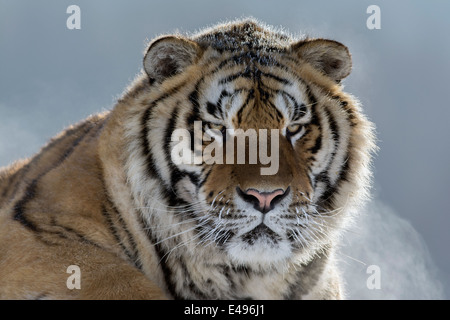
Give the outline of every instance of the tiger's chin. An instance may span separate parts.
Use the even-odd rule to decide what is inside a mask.
[[[239,236],[235,236],[226,243],[226,251],[234,264],[264,268],[272,268],[278,265],[283,265],[294,256],[291,244],[288,239],[284,239],[278,234],[265,225],[261,224],[253,229]]]

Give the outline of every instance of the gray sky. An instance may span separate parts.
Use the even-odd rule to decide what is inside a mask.
[[[401,221],[407,230],[423,243],[425,247],[411,247],[411,242],[405,243],[411,255],[427,255],[427,263],[436,268],[437,275],[446,287],[447,297],[450,296],[449,214],[450,158],[449,127],[450,109],[445,95],[449,86],[450,58],[450,1],[426,1],[300,1],[296,0],[260,1],[180,1],[98,1],[0,0],[0,167],[18,158],[32,155],[51,137],[68,125],[81,120],[90,114],[111,108],[114,102],[141,67],[142,55],[147,40],[161,34],[176,31],[191,32],[223,20],[252,16],[269,24],[283,27],[293,33],[335,39],[347,45],[353,56],[354,71],[345,82],[346,90],[360,99],[370,119],[376,123],[380,149],[375,159],[375,186],[373,191],[377,210],[385,209]],[[66,25],[66,9],[71,3],[81,7],[81,30],[67,30]],[[367,6],[375,4],[381,7],[381,30],[369,30],[366,26]],[[372,233],[377,234],[377,230],[365,230]],[[374,244],[369,250],[377,251]]]

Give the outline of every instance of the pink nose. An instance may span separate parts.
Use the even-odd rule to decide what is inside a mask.
[[[255,207],[261,212],[266,213],[272,209],[274,205],[274,200],[276,197],[279,201],[288,193],[280,189],[269,192],[261,192],[255,189],[249,189],[244,192],[239,189],[238,192],[243,198],[245,201],[255,203]]]

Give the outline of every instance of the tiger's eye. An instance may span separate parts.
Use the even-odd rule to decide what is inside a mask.
[[[301,130],[302,126],[301,124],[292,124],[287,127],[287,133],[292,136],[293,135],[297,133]]]
[[[214,130],[220,131],[223,134],[225,134],[226,130],[226,127],[224,125],[212,123],[208,123],[207,126],[209,129]]]

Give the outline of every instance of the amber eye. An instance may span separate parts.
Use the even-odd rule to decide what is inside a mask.
[[[292,136],[299,132],[302,128],[302,125],[300,124],[292,124],[287,127],[287,134],[290,136]]]
[[[210,123],[208,123],[208,127],[211,129],[218,130],[218,131],[222,131],[224,128],[224,126],[220,124]]]
[[[220,124],[210,123],[207,124],[207,129],[216,130],[221,132],[223,136],[224,133],[225,135],[226,129],[226,127]]]

